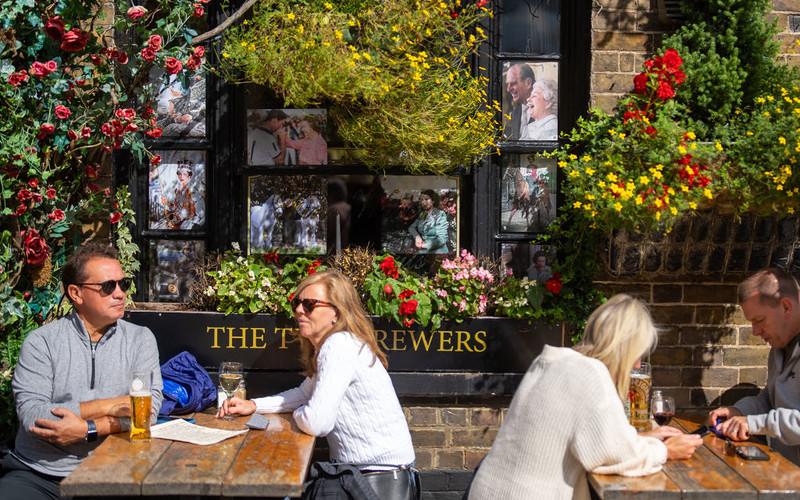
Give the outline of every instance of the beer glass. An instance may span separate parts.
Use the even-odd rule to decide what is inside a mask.
[[[236,362],[223,362],[220,367],[219,374],[219,381],[220,385],[225,392],[227,399],[230,400],[242,381],[243,377],[243,367],[242,363]],[[227,414],[222,418],[225,420],[232,420],[235,418],[229,414]]]
[[[152,372],[148,371],[134,371],[131,376],[130,389],[131,417],[130,440],[133,442],[149,442],[151,438],[150,426],[151,422],[151,398]]]
[[[639,431],[647,430],[650,428],[649,419],[649,405],[651,381],[651,367],[649,362],[641,362],[639,368],[634,368],[631,375],[630,391],[631,403],[631,424]]]

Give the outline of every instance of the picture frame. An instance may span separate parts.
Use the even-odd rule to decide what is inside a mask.
[[[169,76],[165,69],[157,65],[152,67],[149,73],[149,79],[152,85],[157,85],[155,112],[156,127],[162,129],[160,138],[206,138],[206,79],[201,77],[190,77],[185,70]]]
[[[503,63],[502,75],[503,79],[502,115],[503,141],[558,141],[558,78],[559,62],[532,60],[510,60]]]
[[[501,276],[513,276],[517,278],[527,278],[534,281],[545,282],[553,277],[552,265],[556,260],[556,249],[551,245],[543,245],[524,243],[504,242],[499,244],[499,271]]]
[[[192,297],[192,288],[197,279],[197,270],[204,260],[205,256],[205,240],[149,240],[148,298],[149,302],[179,302],[184,303],[190,301]]]
[[[459,249],[459,182],[457,178],[433,176],[404,176],[390,175],[385,177],[382,183],[384,194],[381,226],[382,230],[381,247],[384,251],[395,254],[453,254]]]
[[[542,157],[536,154],[505,154],[501,161],[500,200],[500,228],[503,233],[541,233],[554,221],[557,214],[557,163],[555,159]]]
[[[327,202],[327,179],[321,176],[261,175],[248,176],[247,189],[247,232],[248,252],[253,253],[267,253],[275,251],[280,253],[314,255],[325,254],[327,247],[327,226],[325,222],[328,207]]]
[[[162,158],[158,165],[149,164],[148,211],[148,228],[164,230],[201,230],[206,228],[206,152],[194,150],[157,150],[152,152]]]
[[[256,108],[247,110],[247,130],[246,165],[282,165],[286,166],[299,165],[328,165],[328,109],[271,109]]]

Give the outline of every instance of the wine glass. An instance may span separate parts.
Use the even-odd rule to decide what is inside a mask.
[[[675,403],[673,398],[669,396],[664,396],[661,391],[655,391],[653,397],[651,404],[653,417],[657,424],[661,426],[669,424],[675,413]]]
[[[243,365],[239,362],[231,362],[227,361],[220,364],[219,381],[220,385],[226,394],[227,399],[230,400],[243,378]],[[235,418],[231,415],[227,414],[222,418],[225,420],[232,420]]]

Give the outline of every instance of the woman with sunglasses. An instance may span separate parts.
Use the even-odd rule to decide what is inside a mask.
[[[217,416],[262,413],[292,412],[299,428],[308,434],[327,437],[331,459],[336,462],[359,465],[382,464],[377,467],[365,467],[371,470],[393,471],[388,477],[410,474],[418,496],[418,479],[410,468],[415,456],[407,423],[387,371],[387,359],[377,345],[372,323],[365,313],[358,295],[349,278],[334,269],[310,275],[299,284],[292,301],[299,331],[305,379],[300,386],[272,396],[246,400],[235,397],[224,403]]]

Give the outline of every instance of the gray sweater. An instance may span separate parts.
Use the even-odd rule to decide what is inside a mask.
[[[22,346],[12,384],[20,426],[15,445],[15,455],[33,469],[49,475],[66,477],[94,449],[102,442],[102,438],[94,443],[80,442],[65,446],[54,445],[40,439],[28,431],[38,419],[59,420],[49,410],[61,407],[80,415],[80,402],[117,397],[128,394],[130,373],[135,369],[153,370],[152,401],[152,412],[157,415],[162,402],[162,384],[156,340],[149,329],[120,320],[109,328],[95,347],[94,386],[92,390],[92,350],[88,334],[82,320],[74,313],[68,316],[43,326],[29,333]],[[129,424],[129,419],[121,418],[123,425]]]

